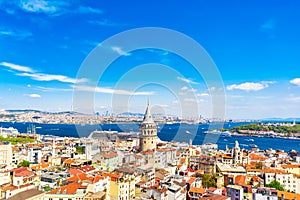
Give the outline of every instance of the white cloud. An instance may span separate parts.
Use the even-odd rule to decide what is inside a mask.
[[[197,90],[193,88],[189,89],[188,92],[190,92],[195,93]]]
[[[186,86],[184,86],[180,89],[183,91],[187,91],[188,89],[188,87]]]
[[[24,38],[32,36],[32,33],[28,31],[22,30],[13,30],[9,28],[4,27],[0,27],[0,35],[6,36],[13,37],[17,39],[24,39]]]
[[[71,88],[56,88],[46,87],[38,86],[34,88],[36,90],[46,92],[69,92],[74,90]]]
[[[42,97],[38,94],[25,94],[23,95],[31,98],[40,98]]]
[[[81,6],[78,8],[78,12],[83,13],[90,13],[97,14],[101,14],[104,12],[102,10],[90,7],[87,7]]]
[[[101,42],[94,41],[90,40],[86,40],[85,42],[84,40],[84,43],[90,46],[95,47],[101,45]]]
[[[274,29],[275,25],[275,23],[273,19],[271,19],[265,22],[261,25],[261,29],[267,31]]]
[[[120,55],[125,56],[130,56],[131,54],[127,52],[124,51],[124,49],[123,51],[121,47],[118,47],[114,46],[116,47],[111,47],[111,49]]]
[[[210,95],[207,93],[201,93],[196,95],[199,97],[208,97]]]
[[[189,79],[182,77],[177,77],[177,79],[190,84],[200,84],[197,82],[195,82]]]
[[[34,13],[43,13],[50,16],[59,16],[65,14],[71,14],[75,13],[86,14],[90,13],[93,14],[101,14],[104,12],[98,8],[94,8],[85,6],[79,6],[79,7],[74,4],[69,3],[68,1],[50,0],[20,0],[19,4],[17,5],[24,11]]]
[[[189,92],[194,93],[197,91],[197,90],[193,88],[189,89],[187,86],[183,86],[181,89],[181,91],[184,91],[179,93],[181,95],[183,95]]]
[[[73,86],[74,90],[83,91],[91,92],[102,93],[111,94],[128,95],[140,96],[145,95],[152,95],[155,93],[151,91],[141,92],[134,92],[125,90],[115,89],[99,87],[83,86]]]
[[[260,82],[247,82],[239,84],[234,84],[227,86],[227,90],[235,90],[252,91],[257,91],[262,90],[268,87],[270,86],[268,85],[275,83],[272,81],[262,81]]]
[[[173,102],[172,100],[172,104],[179,104],[178,100],[174,100]]]
[[[84,78],[79,79],[73,78],[67,77],[69,76],[50,74],[40,73],[36,73],[36,71],[30,67],[18,65],[16,64],[4,62],[1,62],[0,65],[11,69],[17,71],[22,72],[24,73],[17,73],[16,75],[18,76],[29,77],[34,80],[41,81],[57,81],[67,83],[81,83],[88,82],[88,80]]]
[[[197,103],[199,101],[195,98],[184,98],[183,100],[186,102],[192,102]]]
[[[109,26],[107,27],[116,26],[122,26],[125,24],[116,23],[111,21],[107,19],[103,19],[105,20],[92,20],[88,21],[88,23],[97,25],[102,26]]]
[[[62,5],[55,1],[35,0],[21,0],[19,4],[19,7],[25,11],[30,12],[36,12],[43,13],[52,14],[59,11],[60,9],[59,5]]]
[[[300,86],[300,78],[295,78],[291,80],[290,79],[290,83],[297,86]]]
[[[13,70],[24,72],[34,73],[36,71],[30,68],[30,67],[18,65],[12,63],[2,62],[1,61],[0,65],[6,67],[7,67]]]
[[[88,80],[84,78],[80,79],[71,78],[63,75],[56,75],[40,73],[21,73],[16,75],[20,76],[29,77],[33,79],[33,80],[42,81],[57,81],[67,83],[83,83],[88,81]]]
[[[289,101],[296,102],[300,102],[300,97],[290,97],[286,99]]]
[[[269,99],[273,97],[269,96],[257,96],[254,98],[259,99]]]
[[[169,108],[170,106],[166,104],[156,104],[155,106],[161,107],[164,108]]]

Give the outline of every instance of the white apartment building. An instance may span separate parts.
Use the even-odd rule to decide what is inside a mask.
[[[264,174],[265,174],[264,179],[265,177],[265,184],[268,184],[274,180],[278,181],[283,187],[284,187],[285,191],[292,192],[299,194],[300,194],[300,176],[295,174],[287,173],[283,171],[277,170],[266,170]]]
[[[10,166],[12,162],[12,148],[11,143],[8,143],[0,142],[0,165],[3,165]]]

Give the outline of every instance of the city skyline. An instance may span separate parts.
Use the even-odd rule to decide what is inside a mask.
[[[49,111],[66,111],[72,109],[72,96],[76,81],[87,85],[81,90],[92,91],[88,86],[90,79],[86,77],[76,80],[78,70],[88,54],[104,40],[123,31],[141,27],[162,27],[178,31],[192,38],[203,46],[217,66],[223,80],[226,97],[226,118],[258,119],[272,117],[299,117],[300,101],[300,60],[298,56],[300,49],[300,29],[297,25],[299,2],[295,1],[284,2],[280,1],[252,2],[237,2],[233,4],[216,1],[193,1],[182,4],[169,1],[145,5],[145,2],[136,2],[131,5],[121,3],[115,7],[112,2],[80,1],[49,1],[21,0],[23,1],[0,2],[1,15],[0,36],[0,76],[1,80],[0,109],[23,109],[28,108]],[[120,46],[107,46],[107,51],[120,56],[107,70],[96,88],[95,101],[95,112],[109,111],[118,113],[127,110],[112,110],[111,99],[113,94],[130,96],[128,103],[129,111],[143,113],[146,100],[150,97],[154,112],[180,115],[178,98],[168,89],[173,85],[180,85],[179,95],[187,103],[197,103],[200,115],[209,118],[211,114],[211,104],[210,93],[213,88],[208,88],[200,75],[195,73],[191,65],[182,58],[168,51],[153,49],[145,49],[128,53]],[[160,73],[156,71],[138,71],[129,79],[122,80],[123,75],[136,67],[147,63],[157,63],[168,66],[179,73],[170,75],[167,71]],[[151,83],[151,77],[164,81],[167,87]],[[141,80],[148,81],[148,85],[137,85]],[[117,85],[119,90],[113,90]],[[136,88],[128,91],[127,88]]]

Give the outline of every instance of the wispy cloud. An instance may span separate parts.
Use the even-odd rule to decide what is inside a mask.
[[[82,6],[76,3],[72,3],[68,1],[50,0],[20,0],[16,3],[17,2],[13,2],[9,3],[12,5],[16,4],[16,8],[17,7],[26,12],[35,13],[41,13],[46,15],[55,17],[56,16],[60,16],[66,14],[97,14],[101,14],[104,12],[100,9],[87,6]],[[6,12],[9,14],[15,14],[15,10],[9,9],[7,7]]]
[[[28,31],[22,30],[15,30],[5,27],[0,27],[0,35],[6,36],[8,37],[12,37],[18,39],[22,39],[32,36],[32,33]]]
[[[155,93],[153,91],[139,92],[134,92],[126,90],[115,89],[100,87],[82,86],[73,86],[74,90],[83,91],[92,92],[101,93],[112,94],[127,95],[140,96],[147,95],[145,96],[152,95]]]
[[[14,70],[22,72],[34,73],[36,71],[30,68],[30,67],[18,65],[16,64],[4,62],[1,62],[0,65],[8,68]]]
[[[262,90],[269,87],[269,85],[274,83],[276,82],[270,81],[262,81],[260,82],[247,82],[239,84],[234,84],[227,86],[227,90],[235,90],[252,91],[257,91]]]
[[[290,79],[290,83],[297,86],[300,86],[300,78],[295,78],[291,80]]]
[[[102,44],[101,43],[101,42],[90,40],[85,40],[83,43],[90,46],[94,47]]]
[[[19,72],[23,72],[21,73],[16,73],[17,76],[29,77],[34,80],[41,81],[57,81],[67,83],[81,83],[88,82],[88,80],[84,78],[79,79],[73,78],[63,75],[48,74],[36,72],[37,71],[27,66],[23,66],[11,63],[3,62],[1,62],[0,65],[6,67],[10,69]]]
[[[169,55],[169,51],[168,51],[161,49],[148,48],[147,50],[146,48],[146,51],[156,54],[161,55],[159,56],[164,56]]]
[[[296,103],[300,102],[300,96],[291,96],[285,99],[288,101],[295,102],[298,102]]]
[[[61,10],[61,6],[66,5],[61,3],[63,2],[55,1],[37,0],[21,0],[19,3],[19,7],[25,11],[28,12],[41,13],[52,14],[60,11]]]
[[[188,87],[187,86],[183,86],[181,89],[181,91],[187,91],[188,89]]]
[[[102,26],[120,26],[121,24],[110,21],[110,20],[105,19],[103,20],[89,20],[88,23],[97,25]]]
[[[121,49],[123,48],[115,46],[113,47],[111,47],[111,49],[120,55],[125,56],[129,56],[132,54],[130,53],[129,53]]]
[[[90,13],[97,14],[101,14],[104,12],[102,10],[90,7],[87,7],[81,6],[78,8],[78,12],[81,13]]]
[[[178,80],[191,84],[199,84],[199,83],[189,79],[182,77],[177,77]]]
[[[74,90],[73,88],[54,88],[48,87],[38,86],[32,89],[44,92],[70,92]]]
[[[210,95],[207,93],[199,93],[201,94],[197,94],[196,96],[201,97],[208,97]]]
[[[45,74],[43,73],[20,73],[16,75],[20,76],[29,77],[33,79],[33,80],[42,81],[57,81],[67,83],[83,83],[88,81],[87,79],[81,78],[83,79],[78,79],[72,78],[62,75]]]
[[[186,102],[193,102],[197,103],[198,102],[197,99],[193,98],[184,98],[183,100]]]
[[[31,98],[41,98],[41,95],[37,94],[25,94],[23,95]]]
[[[275,25],[275,23],[273,19],[270,19],[266,21],[261,25],[261,29],[265,31],[270,31],[270,30],[274,29]]]
[[[265,100],[263,99],[269,99],[273,97],[270,96],[257,96],[254,98],[259,99]]]

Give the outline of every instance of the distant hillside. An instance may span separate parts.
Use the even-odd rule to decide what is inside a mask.
[[[54,112],[43,111],[31,109],[17,109],[15,110],[5,110],[6,112],[15,113],[34,113],[49,114],[70,114],[74,115],[72,114],[77,114],[82,115],[82,113],[72,111],[68,111]]]
[[[291,122],[295,121],[299,123],[300,123],[300,118],[263,118],[265,119],[260,119],[260,121],[267,122]]]

